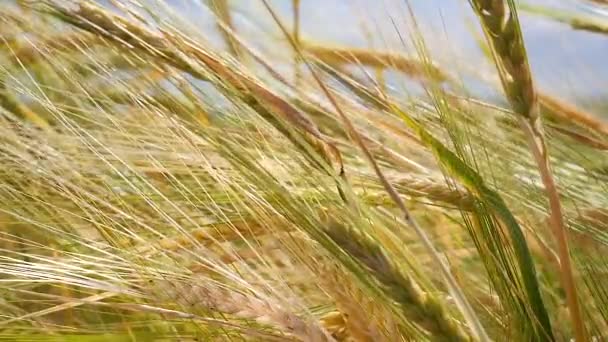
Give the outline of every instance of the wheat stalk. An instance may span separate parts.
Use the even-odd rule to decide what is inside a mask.
[[[209,0],[209,5],[211,9],[214,13],[218,22],[218,28],[228,46],[228,48],[232,55],[241,60],[244,56],[241,50],[240,44],[234,37],[234,27],[231,14],[230,13],[230,8],[227,0]]]
[[[562,284],[566,293],[567,301],[574,327],[575,334],[578,341],[587,341],[587,335],[578,298],[567,239],[567,233],[563,217],[561,204],[557,188],[552,174],[549,157],[538,106],[537,95],[535,90],[523,40],[519,25],[515,6],[512,0],[469,0],[478,16],[491,47],[505,93],[514,111],[518,115],[520,124],[527,137],[530,148],[535,159],[549,200],[551,223],[553,234],[558,243],[558,250],[560,258]],[[553,339],[551,331],[545,331],[549,338]],[[539,317],[547,322],[549,317]]]

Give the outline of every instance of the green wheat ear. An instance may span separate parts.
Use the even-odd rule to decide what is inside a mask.
[[[391,297],[400,305],[406,317],[418,323],[437,338],[452,341],[468,341],[472,338],[459,327],[458,323],[447,314],[444,303],[430,293],[425,293],[415,281],[406,275],[388,258],[379,245],[363,233],[337,222],[330,221],[327,225],[326,232],[335,243],[352,256],[365,267],[371,271],[387,293]]]
[[[469,0],[478,16],[491,47],[504,91],[515,114],[519,116],[519,121],[528,140],[529,145],[538,167],[550,205],[550,219],[554,237],[557,241],[560,260],[562,284],[564,288],[577,339],[581,341],[587,341],[587,335],[575,283],[563,214],[561,202],[552,172],[540,114],[536,91],[534,86],[514,0]],[[549,325],[548,318],[545,314],[540,320],[550,338],[553,338]]]

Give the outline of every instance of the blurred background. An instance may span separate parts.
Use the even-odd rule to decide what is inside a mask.
[[[410,54],[416,53],[411,33],[419,30],[430,58],[462,79],[467,88],[479,96],[492,97],[494,101],[502,98],[479,80],[496,74],[494,67],[484,56],[479,44],[482,39],[482,33],[467,0],[301,0],[300,5],[301,39],[326,45],[387,50]],[[608,70],[605,66],[608,49],[606,32],[595,32],[591,29],[577,27],[576,22],[590,22],[608,28],[608,6],[600,0],[531,0],[519,2],[520,16],[532,68],[539,88],[572,102],[602,117],[608,117],[605,100],[608,90]],[[291,50],[260,0],[230,0],[229,4],[234,28],[249,45],[266,55],[289,55]],[[225,48],[225,40],[218,34],[215,19],[207,1],[199,0],[176,0],[168,2],[174,12],[162,7],[167,16],[179,16],[184,28],[191,27],[193,34],[198,34],[218,48]],[[288,27],[293,22],[294,12],[291,0],[269,0],[271,5]],[[401,76],[386,72],[385,76],[389,85],[395,86],[401,82]],[[273,66],[285,73],[290,73],[289,65],[281,65],[278,61]],[[112,7],[111,1],[103,0],[107,6]],[[154,7],[155,1],[148,1]]]

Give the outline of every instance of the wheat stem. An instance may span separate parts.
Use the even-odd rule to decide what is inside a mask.
[[[566,299],[574,327],[577,341],[588,341],[587,335],[578,298],[569,251],[566,228],[563,217],[561,202],[552,172],[544,140],[537,137],[542,137],[542,133],[534,132],[534,128],[527,119],[520,118],[520,125],[526,134],[530,148],[537,164],[549,201],[550,209],[550,221],[554,236],[557,241],[560,267],[560,276],[562,284],[566,292]]]
[[[242,53],[240,47],[240,43],[233,37],[234,27],[231,14],[229,6],[227,0],[209,0],[211,8],[217,18],[216,19],[218,22],[217,26],[225,41],[231,54],[237,59],[241,59],[244,57]]]
[[[300,23],[301,19],[300,14],[300,0],[292,0],[293,20],[293,36],[296,44],[300,45],[301,40],[300,35]],[[296,89],[300,88],[299,83],[300,85],[301,78],[300,59],[297,53],[294,59],[294,75],[295,79]]]

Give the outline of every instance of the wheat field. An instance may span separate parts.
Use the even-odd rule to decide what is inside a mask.
[[[433,55],[441,37],[428,33],[415,1],[394,1],[399,11],[380,11],[397,40],[389,44],[348,45],[310,34],[307,1],[147,0],[0,0],[0,341],[602,341],[608,338],[608,133],[602,87],[583,80],[574,60],[562,58],[552,72],[556,80],[580,74],[578,92],[591,91],[600,99],[591,103],[554,91],[540,75],[541,62],[529,59],[529,29],[519,18],[533,18],[608,43],[608,7],[605,1],[571,0],[594,11],[564,11],[545,5],[512,0],[452,0],[468,11],[468,35],[479,61],[456,54]],[[586,66],[597,84],[606,84],[599,66]],[[361,23],[376,42],[385,34]],[[343,7],[361,10],[354,1],[338,2]],[[255,6],[257,16],[244,9]],[[450,36],[447,18],[444,38]]]

